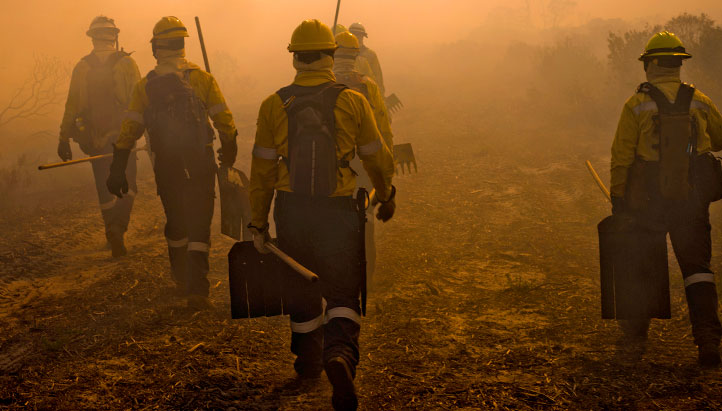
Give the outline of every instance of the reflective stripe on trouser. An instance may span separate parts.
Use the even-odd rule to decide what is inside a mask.
[[[126,176],[129,187],[129,192],[120,199],[108,191],[106,184],[110,171],[110,165],[113,158],[106,158],[97,160],[91,163],[100,207],[105,227],[106,239],[110,240],[113,237],[122,236],[127,230],[137,188],[136,180],[137,168],[136,156],[133,152],[129,158],[128,164],[126,170]]]
[[[359,236],[358,229],[358,217],[348,198],[312,199],[292,193],[277,192],[274,215],[280,248],[320,276],[320,282],[310,283],[291,270],[287,270],[284,285],[285,308],[296,325],[296,330],[301,331],[300,325],[313,320],[313,327],[323,318],[323,300],[327,302],[326,311],[327,322],[323,326],[322,339],[315,338],[315,333],[292,332],[292,352],[298,356],[297,363],[318,363],[322,351],[324,361],[337,356],[344,358],[354,370],[359,360],[358,342],[360,327],[358,322],[360,315],[359,287],[361,278],[358,259]]]
[[[187,164],[190,178],[186,178],[186,172],[183,167],[184,161],[180,158],[157,155],[155,164],[156,180],[166,216],[165,236],[169,241],[169,255],[174,279],[185,276],[186,293],[207,296],[209,292],[209,283],[207,277],[209,269],[208,253],[210,241],[210,226],[214,210],[215,164],[212,151],[208,150],[202,157],[196,158],[194,163]],[[179,266],[185,264],[184,269]]]

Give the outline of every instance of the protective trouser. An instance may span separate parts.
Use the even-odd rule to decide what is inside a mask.
[[[209,269],[210,227],[214,209],[215,185],[215,173],[216,167],[212,151],[210,149],[200,155],[185,158],[175,155],[164,155],[164,153],[156,153],[155,171],[158,190],[166,216],[165,237],[167,238],[172,278],[187,295],[209,296],[209,283],[207,277]]]
[[[695,342],[698,346],[708,344],[719,345],[722,329],[718,315],[718,301],[714,273],[710,270],[711,252],[711,226],[709,220],[709,203],[704,192],[697,189],[692,190],[688,199],[683,201],[672,201],[663,199],[656,179],[648,179],[646,186],[649,201],[643,209],[635,211],[641,224],[647,224],[650,228],[660,229],[668,232],[677,259],[683,276],[686,295]]]
[[[115,238],[122,237],[127,230],[134,201],[137,191],[136,174],[137,176],[137,158],[134,152],[130,154],[126,170],[126,176],[129,187],[129,192],[120,199],[108,191],[106,184],[110,171],[110,165],[112,161],[112,157],[101,159],[91,162],[101,211],[105,226],[106,239],[110,241]]]
[[[317,283],[309,283],[288,268],[284,290],[285,308],[291,317],[291,350],[297,357],[294,367],[301,374],[320,370],[324,363],[335,357],[342,357],[351,367],[354,373],[359,360],[360,306],[360,283],[362,278],[358,253],[360,245],[359,224],[354,201],[351,197],[313,198],[289,192],[277,192],[274,214],[277,231],[279,247],[302,264],[319,275],[320,279]]]

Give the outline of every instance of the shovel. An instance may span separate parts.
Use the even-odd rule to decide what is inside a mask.
[[[284,286],[288,286],[289,279],[282,263],[286,264],[299,274],[304,281],[314,282],[318,281],[318,276],[300,264],[282,251],[274,244],[268,241],[265,245],[273,254],[262,254],[257,251],[252,241],[237,242],[228,253],[229,265],[229,283],[231,302],[231,315],[233,319],[246,318],[267,317],[285,314],[283,292]]]

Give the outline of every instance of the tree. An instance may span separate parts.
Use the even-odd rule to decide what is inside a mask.
[[[63,89],[69,76],[68,66],[61,63],[59,59],[46,56],[36,56],[32,73],[14,93],[5,107],[0,110],[0,127],[4,126],[17,120],[26,119],[48,115],[51,107],[62,102],[63,96]]]

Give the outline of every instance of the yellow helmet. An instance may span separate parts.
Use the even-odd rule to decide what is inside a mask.
[[[336,35],[335,40],[336,38],[336,43],[339,48],[351,49],[358,50],[360,47],[359,42],[355,35],[347,31],[345,31]]]
[[[110,34],[114,37],[118,34],[120,30],[116,26],[113,19],[100,15],[93,19],[90,25],[88,30],[86,31],[86,35],[93,38],[100,37],[105,35]]]
[[[643,54],[639,58],[640,62],[654,57],[667,56],[678,57],[682,59],[687,59],[693,57],[687,53],[681,40],[673,33],[667,31],[663,31],[654,35],[649,41]]]
[[[332,50],[336,49],[336,43],[331,29],[317,19],[303,21],[294,31],[292,35],[290,44],[288,46],[288,52],[294,52],[313,51]]]
[[[184,37],[189,37],[187,29],[181,21],[177,17],[171,16],[166,16],[159,20],[154,27],[152,41],[162,39],[170,39]]]
[[[336,24],[334,31],[333,31],[335,35],[339,35],[337,34],[348,31],[346,27],[344,25],[340,24]]]
[[[363,24],[356,22],[357,23],[353,23],[349,28],[349,31],[358,36],[364,37],[368,37],[367,33]]]

